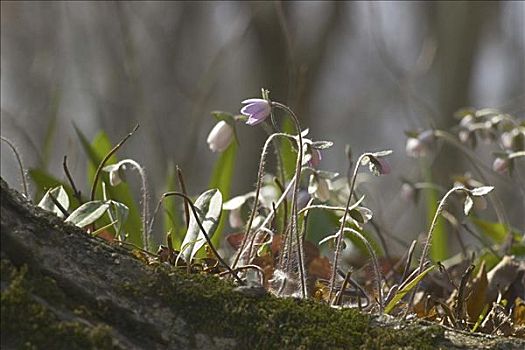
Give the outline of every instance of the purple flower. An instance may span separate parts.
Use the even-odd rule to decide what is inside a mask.
[[[262,122],[269,116],[271,111],[271,107],[267,100],[254,98],[253,99],[249,99],[242,101],[242,104],[247,104],[240,110],[241,114],[249,117],[245,124],[253,126],[258,124]]]

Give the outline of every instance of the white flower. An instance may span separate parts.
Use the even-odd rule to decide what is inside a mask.
[[[216,152],[221,152],[227,149],[233,138],[233,128],[223,120],[218,122],[210,132],[207,139],[207,142],[211,151]]]
[[[328,179],[312,174],[310,177],[310,181],[309,185],[308,192],[313,195],[321,201],[324,202],[328,201],[330,198],[330,182]]]
[[[230,211],[229,218],[229,223],[232,228],[240,228],[244,226],[245,224],[242,218],[241,212],[241,208],[240,207]]]

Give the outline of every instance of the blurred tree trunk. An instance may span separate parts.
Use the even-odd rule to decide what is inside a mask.
[[[499,2],[457,1],[459,2],[434,2],[427,7],[429,21],[431,25],[438,45],[436,61],[439,77],[438,105],[439,117],[439,127],[448,128],[455,123],[453,113],[462,107],[469,105],[469,97],[473,71],[483,31],[483,26],[498,16],[500,6]]]
[[[452,115],[459,109],[470,105],[470,90],[472,83],[472,75],[483,32],[483,26],[493,19],[498,17],[500,3],[494,2],[457,1],[459,2],[432,2],[427,8],[427,14],[432,31],[437,43],[436,64],[438,80],[437,103],[437,114],[434,120],[438,128],[448,129],[458,123]],[[450,183],[450,175],[466,171],[466,165],[460,162],[460,152],[453,148],[453,152],[442,152],[434,162],[433,171],[433,180],[438,183],[445,184]]]

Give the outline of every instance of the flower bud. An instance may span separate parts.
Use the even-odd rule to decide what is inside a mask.
[[[120,175],[120,169],[115,169],[117,170],[114,170],[109,173],[109,177],[110,185],[112,186],[116,186],[122,182],[122,179]]]
[[[415,201],[416,195],[416,188],[412,185],[408,183],[403,183],[403,184],[400,191],[401,197],[405,200],[411,202]]]
[[[245,223],[244,222],[242,218],[241,212],[241,208],[240,207],[230,211],[229,218],[229,223],[232,228],[238,228],[243,227]]]
[[[233,128],[227,123],[223,120],[220,120],[214,127],[210,132],[207,139],[207,142],[211,151],[216,152],[221,152],[227,149],[232,140],[233,136]]]
[[[504,174],[508,172],[509,165],[509,161],[510,160],[498,157],[494,160],[492,167],[494,171],[500,174]]]
[[[406,152],[409,157],[412,157],[417,158],[426,155],[426,150],[423,144],[418,138],[413,138],[411,137],[407,139],[406,146]]]

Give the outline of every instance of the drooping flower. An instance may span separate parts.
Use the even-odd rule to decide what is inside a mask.
[[[109,165],[104,167],[103,169],[104,171],[109,172],[109,177],[110,185],[112,186],[116,186],[125,181],[126,160],[123,160],[116,164]]]
[[[312,149],[311,152],[309,161],[309,165],[314,168],[316,168],[319,166],[321,159],[322,161],[322,156],[321,152],[317,149]]]
[[[416,157],[414,158],[425,156],[428,152],[433,141],[434,141],[434,137],[433,130],[427,130],[418,134],[417,137],[408,137],[406,145],[406,151],[407,155],[411,157]]]
[[[271,111],[271,107],[268,101],[264,99],[252,98],[254,99],[249,99],[242,101],[242,104],[247,104],[240,110],[241,114],[249,117],[245,124],[253,126],[258,124],[262,122],[270,115]]]
[[[509,168],[509,161],[510,160],[498,157],[494,160],[492,167],[494,171],[500,174],[504,174],[508,172]]]
[[[330,189],[330,180],[321,176],[317,174],[312,174],[310,177],[308,192],[312,195],[317,198],[322,202],[329,201],[331,192]]]
[[[222,152],[228,147],[232,140],[234,134],[232,126],[231,126],[223,120],[220,120],[214,127],[210,132],[207,139],[207,142],[211,151],[216,152]]]
[[[390,164],[386,159],[382,158],[377,158],[379,165],[378,167],[376,164],[377,170],[378,170],[380,175],[387,175],[391,172],[391,168]]]

